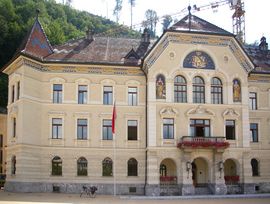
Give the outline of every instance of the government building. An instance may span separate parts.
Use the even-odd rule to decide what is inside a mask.
[[[52,47],[40,23],[37,18],[14,58],[1,70],[9,76],[9,98],[7,110],[6,175],[5,191],[13,192],[53,192],[80,193],[83,186],[97,185],[99,194],[136,195],[147,195],[151,196],[170,195],[270,193],[270,57],[266,40],[263,36],[258,46],[247,46],[239,42],[233,34],[194,15],[189,14],[167,30],[157,40],[151,40],[148,31],[144,30],[140,39],[118,38],[94,36],[89,31],[84,38],[69,41],[62,45]],[[116,119],[111,118],[115,106]]]

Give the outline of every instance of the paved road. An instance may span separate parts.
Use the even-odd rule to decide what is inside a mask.
[[[112,196],[98,195],[95,199],[84,196],[81,199],[78,194],[68,194],[46,193],[11,193],[0,191],[0,204],[62,204],[82,204],[84,203],[103,204],[156,204],[162,203],[171,204],[226,204],[230,203],[237,204],[270,204],[270,193],[266,197],[254,198],[228,198],[204,197],[199,198],[189,197],[174,197],[166,198],[168,197],[153,198],[139,197],[141,198],[129,197],[122,197],[118,196],[114,197]]]

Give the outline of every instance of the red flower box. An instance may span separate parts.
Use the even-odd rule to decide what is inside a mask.
[[[215,141],[203,140],[201,141],[182,141],[178,143],[177,147],[180,148],[190,147],[195,148],[199,147],[206,148],[228,148],[230,144],[228,143],[230,142],[222,141]]]

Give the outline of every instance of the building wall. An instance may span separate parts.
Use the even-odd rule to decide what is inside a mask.
[[[269,157],[270,149],[269,142],[270,80],[264,74],[260,79],[248,74],[239,58],[247,60],[245,54],[238,56],[229,46],[221,43],[235,42],[232,38],[217,39],[211,36],[206,36],[207,41],[204,45],[193,43],[181,43],[176,40],[169,41],[166,45],[161,44],[171,37],[165,34],[160,41],[145,60],[143,68],[146,74],[138,67],[94,66],[50,64],[45,65],[22,57],[18,59],[9,75],[9,99],[7,124],[8,128],[7,153],[7,183],[5,187],[7,191],[38,192],[45,192],[52,191],[54,186],[59,187],[61,192],[79,192],[82,185],[97,185],[100,193],[113,194],[113,184],[116,180],[118,194],[127,194],[131,193],[130,187],[136,187],[136,194],[162,195],[164,188],[159,165],[163,164],[168,167],[168,176],[173,178],[172,194],[183,195],[196,194],[194,175],[206,175],[198,178],[196,182],[206,184],[212,194],[270,192]],[[234,120],[236,124],[235,129],[236,140],[228,140],[230,148],[177,148],[177,144],[186,136],[191,136],[190,125],[190,119],[206,119],[210,121],[210,136],[215,137],[225,137],[225,120]],[[113,105],[103,105],[103,86],[113,86],[113,98],[116,102],[117,115],[115,148],[112,140],[102,140],[102,119],[112,119]],[[215,69],[184,68],[183,63],[186,56],[190,53],[198,50],[207,53],[214,61]],[[174,103],[174,78],[178,75],[184,76],[187,82],[187,103]],[[205,81],[205,103],[193,103],[192,94],[192,79],[196,76],[200,76]],[[222,81],[223,93],[223,104],[211,104],[211,81],[212,77],[217,77]],[[138,140],[130,142],[127,138],[127,120],[138,120]],[[116,170],[111,177],[102,176],[102,161],[108,157],[116,162]],[[174,122],[174,139],[163,139],[163,118],[171,118]],[[76,120],[82,118],[87,120],[88,140],[78,140]],[[162,99],[156,99],[156,89],[157,77],[160,73],[164,76],[166,84],[166,97]],[[63,131],[61,139],[52,139],[52,118],[62,118]],[[77,176],[76,162],[81,157],[85,157],[88,162],[88,173],[87,177]],[[63,84],[63,102],[59,104],[52,103],[53,91],[53,84]],[[51,160],[58,155],[62,160],[62,176],[52,176]],[[138,106],[128,106],[128,87],[137,87],[138,93]],[[130,158],[135,158],[138,162],[138,176],[127,176],[127,163]],[[86,104],[78,104],[78,85],[87,85],[88,100]],[[238,79],[241,84],[241,102],[233,102],[233,79]],[[259,124],[259,142],[250,142],[250,126],[251,122]],[[249,92],[257,92],[258,110],[249,110]],[[225,171],[240,178],[235,189],[225,181]],[[253,176],[251,161],[254,157],[259,163],[259,176]],[[19,81],[20,87],[20,98],[12,102],[12,85],[17,96]],[[175,34],[174,38],[190,39],[194,34]],[[12,174],[12,159],[16,155],[16,172]],[[13,129],[14,118],[16,118],[16,135]],[[195,171],[191,165],[198,165]]]
[[[7,114],[0,114],[0,135],[1,139],[0,137],[1,142],[0,146],[1,156],[0,156],[2,161],[0,163],[0,172],[1,174],[5,174],[6,172],[6,167],[5,163],[6,159],[6,154],[5,150],[7,135]]]
[[[81,74],[57,72],[58,73],[43,73],[32,68],[26,65],[23,65],[10,76],[10,85],[15,84],[20,80],[20,98],[14,102],[9,101],[9,125],[12,126],[12,117],[17,119],[17,129],[15,137],[9,137],[8,142],[7,161],[8,165],[7,170],[11,171],[12,156],[16,155],[16,174],[12,175],[8,174],[7,178],[10,183],[28,182],[38,183],[42,181],[48,183],[52,186],[52,183],[70,184],[79,183],[102,185],[107,184],[113,184],[114,180],[113,176],[109,177],[102,176],[102,161],[107,157],[116,160],[116,180],[120,188],[125,188],[120,185],[128,186],[131,185],[139,186],[137,192],[142,193],[142,188],[145,178],[145,149],[146,145],[145,124],[145,78],[142,72],[136,68],[128,68],[140,73],[137,75],[129,75],[128,77],[122,74],[111,75],[105,74]],[[103,119],[111,119],[112,115],[113,105],[103,105],[103,86],[113,86],[113,99],[116,103],[117,117],[116,121],[115,146],[115,159],[114,156],[114,144],[113,140],[102,140],[102,123]],[[77,119],[87,119],[88,123],[88,138],[85,140],[77,140]],[[52,118],[62,118],[63,124],[63,128],[62,139],[52,139]],[[53,84],[63,84],[63,101],[60,105],[52,103],[52,94]],[[62,160],[63,164],[63,172],[62,176],[52,176],[51,167],[51,161],[55,156],[59,156]],[[127,124],[128,120],[137,120],[138,128],[137,140],[132,141],[127,139]],[[88,177],[77,176],[77,160],[81,157],[85,157],[88,162]],[[87,104],[78,104],[78,85],[88,85],[88,97]],[[138,99],[138,106],[128,106],[128,87],[137,87]],[[130,158],[135,158],[138,163],[138,176],[128,176],[127,171],[127,163]],[[7,184],[5,189],[13,189],[21,191],[34,191],[30,187],[20,189],[14,185]],[[102,192],[107,192],[112,193],[112,188],[100,186]],[[52,187],[43,187],[39,185],[38,189],[41,191]],[[12,128],[8,131],[12,136]]]

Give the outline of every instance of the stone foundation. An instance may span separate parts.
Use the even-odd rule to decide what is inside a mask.
[[[182,195],[185,195],[183,196],[188,195],[194,195],[195,193],[195,189],[193,185],[191,184],[183,184],[182,187]]]
[[[97,193],[100,194],[112,195],[114,192],[114,185],[112,184],[100,184],[78,183],[51,183],[29,182],[6,182],[5,185],[4,190],[10,192],[30,192],[28,193],[37,192],[49,192],[70,193],[81,193],[82,187],[83,186],[89,186],[93,185],[97,186],[98,190]],[[116,187],[116,194],[119,195],[144,195],[144,184],[117,184]]]
[[[227,194],[227,186],[224,184],[209,184],[208,186],[212,193],[212,194],[219,195],[223,195]]]
[[[146,189],[145,189],[146,191],[145,192],[146,196],[160,196],[160,186],[158,185],[146,185]]]

